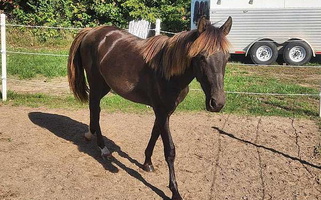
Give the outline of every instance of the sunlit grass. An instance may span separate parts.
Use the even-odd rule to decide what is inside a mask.
[[[259,67],[241,66],[236,63],[227,64],[225,78],[225,90],[229,92],[275,93],[282,94],[319,94],[319,89],[318,80],[310,79],[304,79],[309,76],[321,75],[321,70],[317,68],[304,68],[298,69],[294,68],[274,67]],[[313,117],[318,116],[318,96],[274,96],[258,95],[236,94],[228,93],[226,105],[222,111],[226,113],[235,113],[253,115],[267,115]],[[51,78],[56,77],[66,76],[67,56],[50,56],[32,55],[8,54],[8,72],[10,76],[18,77],[21,79],[30,79],[38,76],[42,76]],[[52,96],[44,94],[22,94],[10,92],[8,96],[10,104],[18,106],[22,105],[34,107],[45,106],[49,107],[70,108],[87,108],[88,106],[76,102],[72,96]],[[139,112],[145,112],[152,111],[152,109],[144,105],[134,103],[124,99],[117,95],[108,95],[101,101],[101,107],[110,111]],[[190,85],[190,91],[187,97],[178,107],[177,111],[201,111],[205,109],[205,98],[198,82],[195,79]],[[49,53],[61,55],[66,55],[69,53],[65,50],[55,50],[42,49],[38,50],[32,50],[30,52]],[[22,52],[31,50],[21,48],[16,48],[11,50]]]

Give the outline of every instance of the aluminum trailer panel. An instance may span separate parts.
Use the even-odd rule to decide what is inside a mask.
[[[306,41],[311,46],[314,53],[321,54],[321,7],[313,8],[247,8],[219,9],[211,7],[210,14],[210,18],[211,22],[217,22],[219,27],[226,19],[230,15],[233,19],[233,23],[231,31],[228,36],[228,38],[232,45],[230,49],[230,53],[241,52],[248,52],[249,49],[254,42],[264,38],[267,38],[272,40],[279,44],[281,44],[291,39],[300,39]]]

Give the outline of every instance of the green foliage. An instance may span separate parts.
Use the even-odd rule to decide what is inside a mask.
[[[83,23],[89,24],[89,17],[86,12],[86,5],[81,3],[70,0],[18,0],[6,4],[4,8],[5,12],[9,17],[9,19],[15,22],[21,23],[29,25],[48,26],[71,26],[75,24],[84,25]]]
[[[145,0],[143,1],[137,0],[53,0],[18,0],[14,1],[5,1],[2,6],[9,19],[9,23],[13,23],[36,26],[67,27],[90,27],[104,24],[109,25],[115,25],[122,28],[127,28],[129,20],[144,19],[154,23],[158,17],[162,22],[162,30],[178,32],[188,29],[189,25],[189,20],[190,1],[184,0],[175,1],[167,0],[158,1],[154,0]],[[69,35],[62,30],[50,29],[26,29],[20,28],[20,31],[26,34],[32,33],[39,42],[46,42],[51,39],[66,39]]]
[[[174,31],[176,32],[184,30],[188,28],[189,11],[190,7],[190,1],[184,0],[173,1],[169,0],[163,0],[159,1],[153,0],[112,0],[114,1],[108,0],[18,0],[14,1],[6,1],[3,5],[5,13],[8,15],[10,20],[14,22],[28,25],[51,26],[57,26],[68,27],[72,26],[76,27],[95,26],[103,24],[112,24],[126,29],[128,22],[134,19],[144,19],[153,22],[159,17],[162,21],[162,28],[167,31]],[[46,34],[41,36],[45,39],[49,37],[56,37],[56,30],[51,30],[44,33],[35,33],[38,34]]]
[[[145,19],[154,23],[157,18],[160,18],[162,21],[162,29],[169,31],[180,32],[180,31],[188,29],[189,21],[188,22],[190,6],[190,1],[184,0],[173,1],[165,0],[160,1],[152,0],[147,0],[143,1],[139,0],[129,0],[122,4],[129,11],[129,15],[134,19]]]

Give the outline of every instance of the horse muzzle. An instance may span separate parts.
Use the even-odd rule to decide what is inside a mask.
[[[213,112],[217,112],[222,111],[220,110],[224,107],[225,103],[225,95],[223,95],[217,98],[213,98],[213,97],[208,100],[207,99],[206,106],[207,111]]]

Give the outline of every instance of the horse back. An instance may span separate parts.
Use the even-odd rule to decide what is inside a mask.
[[[132,101],[149,105],[151,104],[150,96],[151,87],[153,87],[152,80],[152,69],[148,67],[137,47],[144,40],[132,35],[126,31],[112,26],[101,26],[103,27],[98,27],[91,30],[82,41],[81,50],[82,62],[86,71],[90,83],[98,79],[103,79],[112,90],[123,97]]]

